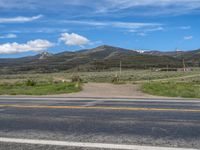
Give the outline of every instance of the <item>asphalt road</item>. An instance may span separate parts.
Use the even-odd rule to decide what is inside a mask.
[[[68,100],[57,98],[49,99],[51,98],[2,98],[0,100],[0,150],[23,150],[42,149],[70,150],[75,149],[80,150],[84,149],[93,150],[93,149],[98,150],[97,147],[92,148],[88,146],[84,147],[60,145],[54,145],[52,141],[62,141],[86,143],[96,143],[130,145],[153,146],[200,149],[200,101],[196,100],[77,100]],[[23,143],[22,139],[47,140],[50,144],[39,144]],[[13,142],[12,138],[21,139],[22,142]],[[6,138],[9,140],[5,142],[1,138]],[[100,149],[106,149],[103,145]]]

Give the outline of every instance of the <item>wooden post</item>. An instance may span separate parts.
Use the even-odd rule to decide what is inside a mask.
[[[186,69],[185,60],[183,58],[183,70],[186,71]]]
[[[122,61],[120,59],[120,77],[122,73]]]

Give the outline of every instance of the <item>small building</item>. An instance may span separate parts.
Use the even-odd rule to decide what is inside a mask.
[[[191,68],[177,68],[177,71],[182,72],[186,72],[193,71],[193,69]]]
[[[170,71],[169,72],[171,71],[182,72],[188,72],[194,70],[191,68],[155,68],[151,70],[157,72],[163,71],[164,73],[164,71],[166,72]]]

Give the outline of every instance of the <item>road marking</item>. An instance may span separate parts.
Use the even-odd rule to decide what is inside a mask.
[[[107,101],[128,101],[133,102],[131,101],[142,102],[174,102],[191,103],[200,103],[200,99],[184,99],[186,98],[180,99],[176,99],[156,98],[125,98],[106,98],[104,97],[100,98],[84,97],[86,98],[74,97],[68,97],[64,98],[58,97],[53,98],[43,97],[1,97],[0,95],[0,101],[3,100],[18,100],[22,101],[33,100],[40,100],[53,101],[51,100],[59,101],[57,100],[61,101],[72,100],[74,101],[79,100],[85,101],[83,100],[95,100],[102,101],[100,100]]]
[[[25,144],[41,145],[45,145],[62,146],[73,147],[90,148],[94,148],[109,149],[134,150],[196,150],[198,149],[194,149],[178,148],[160,147],[146,146],[132,145],[118,144],[114,144],[96,143],[92,143],[86,142],[88,143],[80,142],[73,142],[63,141],[45,140],[27,139],[8,138],[1,137],[0,138],[0,142],[12,143]]]
[[[167,108],[142,108],[126,107],[111,107],[95,106],[87,106],[89,107],[85,106],[50,106],[34,105],[0,105],[0,108],[10,107],[11,108],[38,108],[42,109],[40,108],[46,109],[44,108],[49,109],[84,109],[89,110],[89,109],[93,110],[97,109],[102,110],[117,110],[134,111],[166,111],[183,112],[200,112],[200,109],[183,109]]]
[[[96,105],[99,104],[103,103],[105,101],[99,101],[98,100],[94,101],[88,102],[84,105],[81,106],[87,107],[91,107]]]

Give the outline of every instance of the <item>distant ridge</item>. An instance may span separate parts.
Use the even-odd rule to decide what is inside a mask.
[[[45,59],[49,57],[53,56],[53,54],[46,51],[44,51],[42,52],[38,55],[39,60],[40,59]]]
[[[40,73],[57,72],[65,70],[78,69],[81,71],[99,71],[114,68],[119,68],[119,62],[122,61],[122,67],[126,69],[134,68],[137,69],[144,69],[162,67],[182,67],[182,60],[184,59],[187,66],[200,66],[200,50],[195,50],[186,52],[180,51],[176,52],[176,51],[167,52],[153,51],[132,50],[111,46],[107,45],[103,45],[95,48],[80,50],[81,51],[70,52],[68,51],[56,54],[52,54],[47,52],[43,52],[37,55],[28,57],[18,58],[0,59],[0,73],[2,74],[34,72]]]

